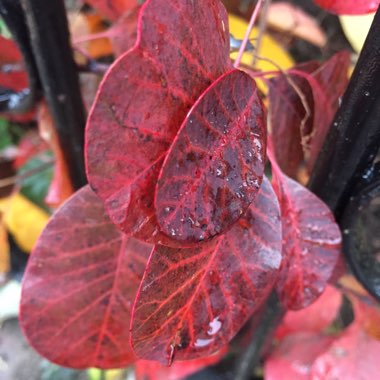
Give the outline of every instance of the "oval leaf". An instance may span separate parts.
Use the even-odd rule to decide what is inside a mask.
[[[319,299],[307,308],[297,311],[288,311],[276,331],[276,338],[281,339],[285,336],[299,332],[307,332],[320,333],[331,325],[337,317],[342,303],[342,293],[332,286],[328,285]]]
[[[311,380],[311,369],[313,364],[317,357],[325,352],[329,347],[333,341],[332,337],[325,336],[311,333],[300,332],[289,336],[282,340],[266,361],[264,366],[265,380]],[[342,380],[346,378],[338,378]]]
[[[323,8],[332,13],[338,14],[340,15],[345,14],[356,15],[360,14],[364,14],[376,11],[380,3],[380,0],[314,0],[314,2]]]
[[[260,99],[255,83],[250,76],[240,70],[233,70],[215,81],[199,99],[187,116],[165,160],[159,178],[156,194],[156,206],[157,218],[162,231],[166,234],[180,241],[198,242],[209,239],[226,231],[246,210],[257,193],[262,181],[266,156],[266,121],[264,108]]]
[[[341,248],[341,233],[329,208],[318,198],[312,193],[301,185],[283,174],[271,155],[268,155],[271,159],[273,176],[273,186],[280,202],[283,233],[283,251],[284,258],[278,283],[276,287],[280,300],[288,309],[297,310],[307,307],[322,294],[333,272],[338,260]]]
[[[21,325],[30,343],[40,354],[59,365],[77,368],[95,367],[104,368],[123,367],[133,362],[135,358],[129,344],[129,324],[132,303],[139,285],[151,247],[132,238],[128,238],[115,228],[106,214],[101,202],[87,185],[78,192],[63,205],[52,218],[40,238],[29,260],[23,283],[21,306]]]
[[[354,380],[373,380],[378,378],[379,374],[380,341],[370,337],[364,332],[358,324],[354,323],[343,333],[343,335],[333,343],[327,352],[317,358],[313,365],[310,378],[313,380],[331,380],[335,379]]]
[[[159,171],[166,153],[191,106],[208,86],[231,67],[229,56],[229,35],[226,11],[219,0],[206,0],[199,2],[176,0],[147,0],[142,7],[137,28],[137,42],[135,47],[117,60],[103,80],[88,120],[86,135],[86,155],[88,179],[95,192],[101,197],[112,220],[125,232],[147,240],[154,234],[154,242],[160,241],[154,210],[154,192]]]
[[[254,205],[250,206],[245,216],[227,233],[215,241],[193,249],[179,249],[157,246],[152,253],[134,306],[131,337],[133,348],[138,357],[149,360],[156,360],[169,365],[175,356],[178,360],[189,360],[208,355],[222,348],[238,331],[247,320],[263,303],[274,285],[281,260],[281,229],[279,215],[279,207],[269,182],[265,179]]]

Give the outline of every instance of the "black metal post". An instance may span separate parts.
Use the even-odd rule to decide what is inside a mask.
[[[84,131],[86,119],[83,102],[81,96],[77,68],[73,58],[65,7],[63,0],[21,0],[30,35],[31,43],[44,94],[55,123],[62,151],[66,160],[73,186],[77,189],[86,184],[86,179],[84,167]]]
[[[326,141],[318,159],[308,187],[323,200],[327,203],[339,220],[339,218],[356,182],[356,177],[364,174],[366,169],[377,153],[380,143],[380,7],[377,12],[349,84]]]

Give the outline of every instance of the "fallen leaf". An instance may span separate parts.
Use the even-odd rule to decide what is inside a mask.
[[[283,339],[285,336],[299,332],[304,332],[321,333],[332,324],[337,317],[342,303],[342,293],[332,286],[328,285],[320,297],[312,304],[304,309],[297,311],[288,311],[276,331],[276,339]]]
[[[278,345],[265,362],[264,367],[264,374],[265,380],[311,380],[311,374],[312,366],[317,357],[325,352],[329,347],[333,341],[333,337],[330,337],[308,332],[300,332],[288,336]],[[338,378],[343,380],[344,378]],[[324,378],[323,380],[328,380]]]
[[[328,350],[317,358],[312,366],[310,379],[315,380],[334,380],[338,379],[351,380],[373,380],[377,378],[379,374],[380,341],[374,339],[367,335],[357,323],[353,323],[346,329],[339,339],[335,340]]]
[[[0,211],[3,212],[4,222],[8,230],[12,235],[17,243],[23,251],[30,253],[34,245],[46,224],[49,218],[48,214],[20,194],[16,193],[7,198],[0,201]]]
[[[290,3],[284,2],[280,2],[276,3],[270,3],[267,20],[268,26],[281,32],[286,33],[305,40],[321,48],[326,45],[327,38],[325,32],[319,25],[316,19],[311,16],[300,8]]]

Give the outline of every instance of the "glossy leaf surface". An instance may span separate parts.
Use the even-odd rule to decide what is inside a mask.
[[[344,331],[343,335],[332,344],[327,352],[317,358],[313,365],[311,379],[314,380],[333,380],[337,379],[352,380],[373,380],[377,378],[379,374],[380,341],[370,337],[362,329],[358,324],[354,323]]]
[[[158,221],[163,232],[180,241],[198,242],[209,239],[226,231],[245,212],[257,193],[262,181],[266,154],[266,121],[264,109],[255,84],[248,74],[238,70],[233,70],[216,80],[200,98],[188,114],[176,138],[167,155],[159,177],[155,203]]]
[[[282,219],[283,239],[283,254],[284,258],[278,282],[276,286],[279,297],[284,306],[293,311],[307,307],[322,294],[333,272],[338,259],[341,247],[341,234],[332,214],[326,205],[312,193],[301,185],[285,175],[271,156],[273,179],[273,185],[280,203]]]
[[[110,20],[115,21],[121,17],[124,13],[135,7],[139,4],[138,0],[85,0],[85,2],[89,4],[95,8],[104,16]]]
[[[299,332],[299,333],[291,335],[282,340],[271,355],[266,361],[264,367],[265,380],[311,380],[311,376],[312,366],[316,358],[327,350],[333,341],[332,337],[325,336],[311,333]]]
[[[274,138],[274,146],[276,157],[282,169],[288,175],[294,178],[301,163],[306,160],[309,171],[311,171],[328,132],[331,122],[338,107],[339,99],[342,95],[347,85],[348,77],[347,73],[350,62],[349,52],[344,51],[336,54],[323,64],[314,61],[301,64],[270,80],[269,92],[270,110],[272,131]]]
[[[91,186],[106,204],[106,208],[114,223],[124,230],[146,240],[158,231],[154,213],[154,192],[159,171],[166,153],[190,108],[207,87],[230,68],[228,23],[226,12],[219,0],[207,0],[195,3],[189,0],[147,0],[142,7],[137,29],[137,43],[135,47],[117,60],[103,80],[88,120],[86,138],[86,157],[88,178]],[[160,242],[160,237],[156,236],[154,240]]]
[[[265,300],[277,279],[277,273],[281,260],[281,234],[278,204],[268,180],[265,180],[255,201],[244,216],[227,233],[216,240],[196,248],[186,249],[179,249],[157,246],[151,255],[134,307],[132,319],[132,342],[133,348],[138,357],[168,364],[175,358],[179,360],[189,360],[208,355],[221,349],[238,331],[254,311],[258,309]]]
[[[380,3],[380,0],[314,0],[314,2],[323,8],[330,12],[341,15],[342,14],[352,14],[350,15],[364,14],[376,11]]]
[[[21,325],[31,345],[43,356],[60,365],[76,368],[97,367],[103,368],[124,367],[135,360],[129,344],[129,325],[131,308],[151,247],[124,235],[111,223],[98,197],[86,186],[67,201],[52,218],[43,232],[29,260],[23,283],[21,306]]]

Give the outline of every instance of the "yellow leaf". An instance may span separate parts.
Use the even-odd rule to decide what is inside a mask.
[[[366,15],[344,16],[340,16],[340,21],[344,32],[351,45],[356,52],[360,52],[371,25],[374,17],[374,13]]]
[[[290,56],[273,38],[266,34],[264,34],[260,47],[259,55],[265,58],[267,58],[275,62],[283,70],[293,67],[294,63]],[[247,22],[233,15],[229,15],[229,22],[230,32],[235,39],[241,40],[243,39],[248,25]],[[267,71],[277,70],[278,68],[268,61],[261,60],[257,60],[256,66],[255,68],[260,70]],[[243,63],[251,66],[253,61],[253,52],[248,52],[244,54],[242,61]],[[258,36],[259,32],[258,28],[253,28],[250,37],[252,45],[255,46],[255,39]],[[237,53],[235,52],[231,54],[231,58],[235,59],[237,57]]]
[[[125,370],[115,369],[113,370],[105,370],[105,379],[108,380],[121,380],[123,379],[123,375],[125,372]],[[101,380],[102,378],[102,374],[103,370],[101,370],[94,368],[90,368],[87,372],[89,379],[90,380]]]
[[[23,196],[17,193],[7,198],[0,200],[0,210],[3,214],[4,219],[4,223],[8,230],[13,236],[16,242],[23,251],[30,252],[46,224],[49,218],[48,214]]]
[[[4,223],[2,221],[1,212],[0,214],[0,274],[4,274],[10,271],[10,266],[9,245],[9,243],[8,245],[7,234]]]

